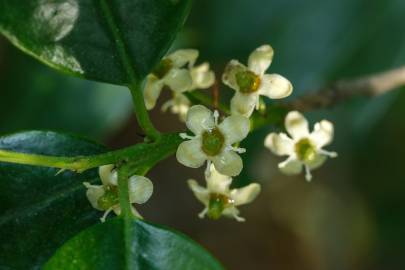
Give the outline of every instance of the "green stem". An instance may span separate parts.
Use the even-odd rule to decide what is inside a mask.
[[[174,153],[182,140],[177,133],[162,135],[158,141],[147,144],[145,143],[136,145],[118,150],[96,155],[69,157],[51,156],[23,153],[16,152],[5,150],[0,150],[0,162],[4,162],[38,166],[50,167],[81,172],[96,167],[107,164],[116,164],[122,161],[126,161],[131,170],[135,170],[139,168],[146,168],[150,167],[158,162]]]
[[[100,10],[106,19],[107,25],[110,31],[114,38],[115,44],[119,58],[126,73],[127,78],[129,82],[129,88],[131,92],[133,100],[134,108],[135,113],[139,124],[147,136],[152,140],[156,140],[159,138],[160,134],[155,128],[150,120],[149,116],[144,103],[143,93],[140,87],[141,79],[136,76],[136,72],[135,65],[133,64],[131,55],[128,50],[127,45],[123,36],[115,20],[113,12],[110,6],[111,3],[107,0],[99,0]]]
[[[121,214],[124,218],[131,217],[132,215],[131,207],[132,207],[130,202],[129,193],[128,181],[129,175],[127,167],[124,165],[118,168],[118,181],[119,201],[121,210]]]
[[[155,128],[150,119],[149,115],[145,106],[143,93],[140,87],[139,83],[135,83],[128,87],[130,89],[133,101],[135,113],[137,118],[137,120],[140,126],[144,131],[148,137],[154,141],[159,139],[160,135],[159,131]]]

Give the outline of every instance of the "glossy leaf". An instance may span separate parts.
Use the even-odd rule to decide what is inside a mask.
[[[101,0],[97,1],[87,0],[30,0],[26,1],[2,0],[0,4],[0,30],[12,43],[41,61],[59,70],[81,77],[117,84],[127,84],[130,80],[130,76],[141,78],[147,74],[166,52],[173,40],[177,32],[184,22],[189,10],[191,0]]]
[[[168,269],[185,270],[191,269],[196,270],[216,270],[223,269],[221,265],[208,253],[200,246],[187,237],[177,232],[136,219],[125,220],[121,218],[109,219],[106,223],[96,225],[84,231],[70,240],[60,248],[45,266],[44,269],[48,270],[61,269],[69,270],[84,269],[88,270],[95,269],[99,270],[126,269],[137,269],[164,270]]]
[[[42,264],[49,258],[52,253],[68,239],[85,228],[99,221],[99,213],[93,210],[85,197],[85,189],[82,184],[83,180],[92,182],[99,181],[97,171],[91,170],[81,174],[70,172],[65,172],[55,175],[58,170],[50,168],[28,166],[8,163],[0,163],[0,269],[40,269]],[[105,151],[104,147],[73,136],[59,134],[52,132],[32,131],[5,136],[0,138],[0,149],[29,153],[72,156],[96,154]]]

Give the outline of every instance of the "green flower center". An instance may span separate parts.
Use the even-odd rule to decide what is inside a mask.
[[[254,73],[250,71],[242,71],[237,73],[236,72],[235,79],[236,77],[236,82],[240,89],[240,92],[245,93],[251,93],[256,92],[259,88],[261,81],[260,77]]]
[[[310,162],[314,160],[316,156],[317,150],[316,152],[316,148],[309,139],[305,138],[300,140],[295,144],[295,151],[297,155],[298,159],[302,160],[300,161]]]
[[[218,128],[215,128],[209,131],[205,131],[202,135],[202,151],[206,154],[210,156],[214,156],[219,154],[223,148],[225,139],[223,135]]]
[[[108,186],[107,187],[103,196],[100,197],[97,202],[99,207],[104,210],[106,210],[119,203],[118,192],[117,188],[116,187]]]
[[[232,200],[227,196],[222,194],[216,193],[211,193],[210,196],[207,215],[210,218],[215,220],[219,218],[226,207],[228,207],[231,203],[232,205]]]
[[[173,61],[167,58],[165,59],[163,59],[154,69],[152,73],[157,77],[160,79],[164,77],[172,68],[173,66]]]

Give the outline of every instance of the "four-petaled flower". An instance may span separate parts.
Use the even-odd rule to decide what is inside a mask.
[[[118,183],[117,184],[118,177],[117,172],[114,168],[114,165],[106,165],[99,167],[99,174],[102,184],[103,185],[93,185],[87,182],[82,183],[87,189],[86,194],[88,199],[93,207],[98,210],[105,212],[100,220],[104,222],[108,214],[112,211],[117,215],[121,214],[121,209],[119,204]],[[133,175],[128,180],[129,197],[131,203],[142,204],[146,202],[151,196],[153,192],[153,183],[147,178],[143,176]],[[141,216],[133,206],[131,208],[134,215],[141,218]]]
[[[204,204],[205,208],[199,215],[200,219],[206,215],[212,219],[217,219],[222,215],[233,218],[240,222],[245,221],[245,219],[239,216],[239,211],[236,206],[250,203],[257,197],[260,192],[261,188],[259,184],[255,183],[250,184],[242,188],[234,189],[230,189],[230,185],[232,181],[231,177],[221,174],[215,170],[214,166],[210,166],[210,173],[206,176],[207,188],[201,186],[193,179],[188,180],[188,184],[197,199]]]
[[[277,133],[272,133],[267,136],[264,145],[277,155],[285,155],[289,156],[287,160],[278,164],[279,169],[284,173],[289,175],[293,175],[301,173],[303,165],[305,168],[305,176],[307,181],[310,181],[312,177],[310,171],[319,167],[323,164],[328,157],[336,157],[337,153],[324,150],[323,147],[331,143],[334,131],[332,123],[326,120],[324,120],[314,125],[314,131],[310,134],[308,123],[302,114],[296,111],[292,111],[285,117],[285,127],[291,137],[290,139],[285,133],[275,134]]]
[[[201,167],[208,160],[207,173],[211,161],[217,170],[222,174],[232,176],[238,175],[241,171],[243,166],[241,157],[236,153],[244,153],[245,149],[234,147],[232,145],[239,142],[245,138],[249,132],[250,124],[248,118],[240,115],[232,115],[224,119],[221,124],[218,124],[218,118],[219,116],[217,110],[213,113],[208,109],[201,105],[195,105],[190,108],[187,115],[186,124],[189,130],[193,132],[196,136],[189,136],[183,133],[181,135],[183,139],[191,139],[181,143],[177,150],[176,156],[178,161],[187,167],[196,168]]]
[[[236,60],[231,60],[228,64],[223,75],[222,79],[225,84],[236,91],[234,96],[231,101],[231,110],[233,114],[240,114],[249,118],[256,106],[258,110],[259,103],[259,99],[261,95],[274,99],[278,99],[286,97],[292,93],[293,87],[289,80],[278,74],[264,74],[272,62],[274,52],[270,45],[262,45],[250,54],[248,61],[248,68]]]
[[[198,51],[193,49],[181,49],[183,50],[178,50],[167,56],[163,59],[147,77],[144,92],[144,97],[145,105],[148,110],[153,109],[160,94],[164,86],[168,86],[174,93],[182,93],[196,89],[204,89],[209,87],[215,82],[215,75],[209,68],[208,63],[204,63],[198,66],[194,67],[194,63],[198,57]]]

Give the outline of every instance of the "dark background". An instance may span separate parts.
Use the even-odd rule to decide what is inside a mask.
[[[356,99],[326,111],[317,111],[306,114],[312,123],[325,118],[335,122],[336,138],[328,149],[339,151],[339,158],[328,162],[320,169],[314,172],[314,180],[309,185],[302,176],[286,177],[277,172],[277,163],[281,161],[262,146],[262,141],[272,127],[264,128],[250,135],[243,144],[249,151],[243,155],[245,168],[236,185],[254,180],[262,184],[263,192],[254,203],[241,209],[248,222],[242,224],[226,219],[215,221],[197,219],[197,214],[202,208],[187,188],[185,180],[192,177],[202,182],[202,171],[185,168],[171,158],[161,163],[148,176],[155,182],[155,193],[148,204],[140,208],[146,219],[171,226],[186,233],[206,247],[230,269],[256,269],[345,270],[404,269],[405,239],[405,178],[404,173],[405,141],[405,88],[373,99]],[[269,71],[282,74],[291,80],[295,88],[292,99],[314,90],[337,79],[354,77],[405,65],[405,29],[404,24],[405,4],[404,0],[196,0],[190,17],[183,31],[178,37],[174,48],[193,47],[200,49],[200,61],[208,60],[219,76],[228,60],[235,58],[245,63],[250,51],[263,44],[270,43],[275,50],[275,59]],[[139,129],[133,116],[129,94],[124,88],[67,77],[46,67],[14,48],[4,39],[0,37],[0,133],[4,134],[27,129],[49,129],[79,134],[105,143],[113,149],[140,142]],[[175,116],[161,113],[157,108],[152,114],[155,123],[163,131],[175,131],[185,129]],[[221,94],[232,93],[222,86]],[[167,90],[159,102],[168,98]]]

